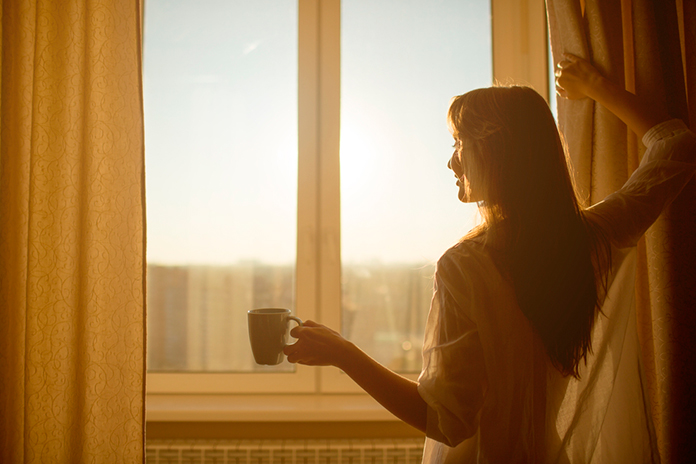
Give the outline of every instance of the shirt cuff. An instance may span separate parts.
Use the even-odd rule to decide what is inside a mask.
[[[647,147],[649,147],[658,140],[669,137],[675,133],[684,130],[688,130],[688,128],[681,119],[672,119],[659,123],[646,132],[642,139],[643,144]]]

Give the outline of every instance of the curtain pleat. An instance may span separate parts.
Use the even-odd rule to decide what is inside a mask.
[[[93,0],[54,2],[7,0],[2,3],[2,46],[0,115],[0,463],[144,462],[145,313],[144,294],[144,164],[141,80],[141,34],[139,2],[124,0]]]

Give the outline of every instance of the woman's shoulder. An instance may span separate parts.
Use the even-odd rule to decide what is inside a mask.
[[[514,293],[511,288],[509,280],[501,273],[494,257],[495,252],[485,240],[464,239],[448,249],[441,257],[438,262],[435,274],[435,288],[438,293],[456,302],[455,306],[442,304],[443,310],[453,311],[452,307],[459,308],[453,312],[457,314],[464,314],[470,320],[478,323],[488,319],[487,313],[494,314],[494,308],[507,308],[515,305],[511,303]]]
[[[459,241],[444,252],[437,262],[446,262],[452,260],[457,260],[477,258],[485,254],[484,250],[485,246],[482,240],[477,237],[470,239],[466,238]]]
[[[439,259],[437,263],[436,272],[442,275],[467,275],[471,278],[492,272],[497,272],[493,256],[493,250],[486,243],[485,239],[480,237],[468,238],[463,239],[445,251]]]

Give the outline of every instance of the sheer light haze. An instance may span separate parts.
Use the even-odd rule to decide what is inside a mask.
[[[296,250],[297,178],[297,4],[296,0],[230,1],[147,0],[145,15],[144,87],[145,103],[148,222],[148,262],[164,264],[232,264],[248,261],[276,264],[293,264]],[[432,262],[472,226],[476,207],[459,203],[453,173],[446,168],[453,142],[446,125],[446,113],[451,96],[492,84],[490,1],[460,1],[342,0],[341,40],[341,192],[342,258],[344,262]]]

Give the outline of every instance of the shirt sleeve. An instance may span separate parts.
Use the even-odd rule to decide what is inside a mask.
[[[447,252],[439,261],[436,269],[433,297],[426,327],[423,351],[423,369],[419,378],[418,391],[429,407],[426,436],[449,446],[455,446],[476,433],[479,423],[479,416],[486,388],[486,375],[483,352],[476,323],[467,313],[467,305],[475,303],[474,284],[462,265],[464,260],[454,259]]]
[[[661,213],[676,197],[693,176],[696,169],[696,137],[681,120],[673,119],[659,124],[650,129],[643,138],[643,142],[647,149],[639,166],[630,177],[623,187],[586,211],[587,217],[602,228],[614,246],[621,248],[634,246],[640,238]]]

